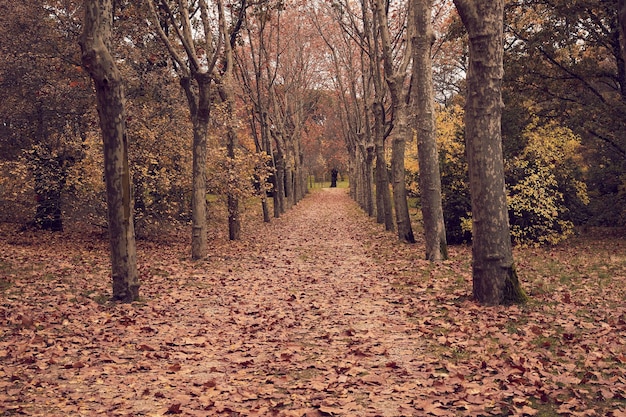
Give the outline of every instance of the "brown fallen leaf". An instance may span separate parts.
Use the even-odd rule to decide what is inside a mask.
[[[324,415],[331,415],[329,416],[341,415],[343,411],[341,408],[323,405],[319,405],[319,411]]]
[[[174,403],[170,405],[165,413],[166,414],[181,414],[182,412],[181,407],[181,403]]]

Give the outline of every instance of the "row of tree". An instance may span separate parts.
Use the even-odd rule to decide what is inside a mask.
[[[1,202],[9,213],[32,213],[35,226],[60,231],[66,218],[106,225],[111,233],[114,258],[133,263],[134,232],[171,222],[192,223],[191,257],[201,259],[207,254],[207,193],[222,194],[227,207],[230,239],[238,239],[241,228],[241,201],[255,192],[260,196],[265,220],[281,215],[305,195],[310,173],[328,173],[333,166],[349,173],[351,193],[363,209],[408,243],[414,241],[406,195],[413,189],[422,209],[427,259],[445,259],[447,242],[473,241],[475,296],[486,304],[522,301],[511,253],[511,233],[515,242],[556,242],[572,232],[574,224],[626,224],[622,201],[626,199],[624,112],[623,2],[591,0],[503,1],[366,0],[329,2],[218,0],[86,1],[84,6],[62,0],[41,2],[28,1],[2,6],[3,56],[10,57],[0,68],[0,81],[7,98],[0,104],[2,153]],[[114,299],[132,300],[139,294],[131,265],[114,271]],[[97,89],[99,124],[96,116],[89,73]],[[105,148],[122,153],[103,153],[97,127],[102,126]],[[418,163],[414,169],[407,147],[415,147]]]
[[[405,144],[417,140],[418,169],[409,176],[422,210],[427,259],[444,258],[446,241],[473,240],[474,295],[482,302],[493,304],[523,301],[511,253],[511,237],[517,243],[555,243],[573,234],[575,225],[624,226],[626,181],[624,161],[626,101],[624,93],[624,2],[584,0],[570,1],[472,1],[437,2],[430,1],[384,2],[363,0],[334,2],[328,13],[342,30],[327,45],[342,52],[333,53],[336,86],[345,110],[344,136],[349,149],[353,195],[360,205],[390,230],[396,226],[400,240],[414,241],[405,204]],[[388,196],[388,173],[391,178],[393,200]],[[389,141],[391,150],[389,171],[387,167]]]
[[[192,228],[192,258],[201,260],[207,253],[207,193],[223,195],[227,203],[230,239],[239,239],[241,227],[240,202],[254,193],[261,196],[266,221],[270,220],[268,190],[274,198],[274,217],[278,217],[305,196],[307,179],[304,167],[304,148],[317,149],[316,161],[335,166],[342,164],[341,152],[320,143],[325,130],[319,108],[330,105],[326,94],[312,87],[314,75],[308,67],[317,61],[315,44],[304,51],[300,42],[308,35],[289,33],[281,20],[286,14],[290,27],[307,30],[294,19],[299,16],[295,7],[286,10],[282,2],[227,2],[223,1],[85,2],[84,6],[62,0],[5,5],[3,32],[12,42],[2,43],[5,55],[17,58],[4,65],[0,78],[9,98],[2,106],[3,175],[2,186],[4,213],[32,213],[35,227],[62,231],[65,218],[86,220],[106,227],[110,233],[113,264],[114,298],[129,301],[138,296],[134,249],[135,221],[142,229],[172,221],[190,221]],[[93,103],[92,87],[86,75],[90,75],[96,90],[97,106]],[[102,130],[104,153],[98,143],[98,123]],[[22,43],[9,33],[26,34]],[[190,151],[184,139],[193,138]],[[97,107],[99,124],[93,110]]]
[[[386,2],[379,0],[363,0],[359,2],[333,2],[331,14],[342,29],[339,41],[327,40],[329,46],[340,45],[347,49],[340,54],[345,62],[338,63],[339,54],[334,55],[338,89],[343,95],[346,122],[345,133],[352,168],[353,196],[369,214],[376,211],[378,220],[389,229],[396,227],[399,239],[411,243],[415,242],[408,209],[404,160],[406,143],[418,136],[419,192],[423,217],[427,259],[440,260],[447,256],[439,165],[436,138],[431,48],[435,38],[432,26],[432,1]],[[513,262],[506,197],[500,123],[502,107],[501,88],[503,60],[503,1],[454,1],[468,34],[469,48],[465,118],[465,135],[471,194],[474,294],[479,301],[490,305],[523,301],[525,297],[518,280]],[[387,140],[391,141],[391,179],[393,198],[389,196],[385,147]],[[395,223],[391,221],[393,208]]]

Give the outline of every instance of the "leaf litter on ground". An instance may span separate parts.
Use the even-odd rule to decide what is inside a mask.
[[[99,234],[16,232],[6,225],[0,234],[0,412],[4,415],[60,416],[77,415],[146,416],[176,415],[187,416],[487,416],[520,415],[622,416],[626,414],[626,305],[626,248],[621,238],[579,239],[551,248],[516,249],[517,268],[532,300],[524,306],[482,307],[471,299],[471,248],[450,247],[450,259],[433,265],[423,259],[423,245],[403,245],[359,210],[341,188],[315,191],[288,213],[268,224],[253,223],[241,241],[231,242],[214,235],[206,261],[190,262],[185,235],[166,241],[138,241],[138,253],[142,300],[132,304],[110,304],[107,241]]]

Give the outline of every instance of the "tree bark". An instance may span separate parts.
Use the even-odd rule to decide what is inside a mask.
[[[384,111],[382,101],[382,93],[377,92],[376,95],[380,99],[376,99],[372,105],[374,118],[373,129],[376,163],[375,173],[376,173],[375,181],[376,187],[376,206],[377,222],[385,225],[386,231],[395,231],[395,226],[393,216],[393,206],[391,200],[391,195],[389,187],[390,183],[389,178],[385,148],[384,127]],[[375,90],[383,90],[380,81],[374,81],[375,86]],[[377,78],[380,74],[373,76]]]
[[[622,60],[622,69],[626,71],[626,0],[618,0],[618,16],[619,34],[619,38]],[[621,90],[624,91],[624,88]]]
[[[385,120],[384,101],[385,91],[383,86],[384,82],[379,63],[381,58],[380,48],[375,33],[378,27],[378,23],[376,19],[370,23],[367,12],[363,4],[363,12],[364,30],[372,49],[369,54],[369,65],[374,93],[374,99],[372,104],[373,124],[372,132],[376,156],[376,202],[377,222],[385,225],[386,231],[395,231],[395,226],[393,216],[393,208],[389,186],[390,185],[385,148]]]
[[[125,120],[125,100],[121,75],[109,51],[110,47],[112,20],[112,0],[86,0],[83,32],[80,38],[83,65],[93,79],[96,92],[98,113],[103,137],[104,153],[104,168],[107,198],[110,248],[113,288],[113,300],[132,302],[139,298],[139,285],[136,261],[136,254],[130,174],[129,168]]]
[[[284,150],[284,142],[279,136],[279,134],[273,134],[277,146],[274,154],[275,168],[276,170],[274,174],[274,217],[277,218],[286,212],[285,204],[285,178],[286,164]]]
[[[391,161],[393,198],[395,209],[398,239],[407,243],[416,243],[412,229],[406,192],[405,168],[404,163],[406,143],[406,137],[409,136],[408,121],[408,106],[403,102],[395,106],[395,125],[392,140],[392,157]]]
[[[504,0],[453,0],[469,36],[469,63],[467,77],[467,93],[465,113],[465,132],[472,211],[473,294],[481,304],[492,305],[518,303],[527,300],[518,279],[513,260],[505,189],[501,131],[501,115],[503,106],[501,94],[501,87],[503,72],[503,14]]]
[[[361,170],[362,168],[361,177],[361,197],[360,206],[369,216],[373,216],[375,209],[373,191],[374,193],[373,182],[373,166],[375,154],[373,144],[363,138],[362,138],[358,146],[361,157]]]
[[[234,162],[236,158],[236,149],[238,145],[238,141],[235,124],[234,103],[234,93],[232,90],[232,77],[228,77],[224,79],[225,96],[227,105],[228,121],[227,134],[228,138],[227,149],[228,156],[233,162],[232,166],[235,166]],[[236,192],[230,191],[227,196],[228,216],[229,236],[230,240],[239,240],[241,236],[241,224],[239,204],[239,198]]]
[[[435,37],[432,27],[431,19],[432,11],[432,0],[413,0],[413,20],[415,28],[415,33],[413,38],[412,101],[415,107],[415,128],[417,132],[419,168],[419,183],[421,202],[421,209],[423,217],[426,255],[427,260],[436,261],[447,259],[447,248],[441,192],[441,181],[436,136],[434,101],[434,91],[432,75],[431,47]]]
[[[210,98],[211,78],[205,73],[195,73],[195,79],[197,86],[197,94],[193,88],[189,77],[181,76],[181,85],[186,94],[191,116],[193,128],[192,157],[192,230],[191,253],[192,259],[196,260],[204,258],[207,253],[207,231],[206,180],[207,138],[211,103]]]

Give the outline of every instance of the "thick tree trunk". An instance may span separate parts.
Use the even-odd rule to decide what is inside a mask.
[[[104,168],[107,197],[113,289],[113,299],[125,302],[131,302],[139,299],[139,285],[136,261],[136,252],[130,178],[125,121],[124,95],[121,75],[109,51],[111,34],[112,7],[111,0],[86,0],[83,32],[80,39],[83,65],[93,79],[96,92],[98,111],[104,146]]]
[[[501,132],[501,114],[502,110],[501,85],[503,73],[503,0],[453,0],[469,35],[469,66],[467,76],[467,93],[465,113],[465,131],[472,209],[473,292],[476,299],[485,305],[494,305],[523,302],[526,298],[518,280],[513,261],[505,188]]]
[[[432,10],[432,0],[415,0],[413,4],[415,35],[413,39],[413,63],[412,72],[413,78],[412,101],[416,109],[415,125],[418,143],[419,175],[419,182],[421,202],[421,209],[423,217],[426,255],[426,260],[437,261],[447,258],[447,245],[442,204],[441,183],[436,137],[434,102],[434,90],[432,77],[431,46],[434,40],[431,20]]]

